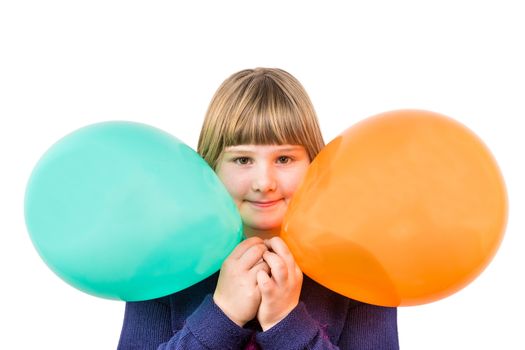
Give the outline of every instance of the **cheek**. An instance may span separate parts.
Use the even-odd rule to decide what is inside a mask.
[[[216,169],[216,173],[230,195],[235,199],[236,197],[236,181],[232,180],[236,178],[235,173],[228,164],[219,161],[218,165]]]
[[[293,174],[289,174],[283,181],[284,187],[285,192],[288,197],[291,197],[295,192],[306,174],[307,168],[299,168],[294,171]]]
[[[241,177],[237,176],[224,176],[226,177],[221,177],[221,180],[229,193],[236,201],[242,200],[246,191],[246,187],[245,182]]]

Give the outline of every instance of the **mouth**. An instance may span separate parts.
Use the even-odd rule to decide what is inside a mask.
[[[247,200],[247,202],[256,207],[262,208],[266,208],[271,207],[281,202],[281,199],[277,199],[279,200],[267,201],[253,201]]]

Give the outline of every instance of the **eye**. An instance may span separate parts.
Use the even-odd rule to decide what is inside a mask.
[[[292,160],[292,158],[288,156],[279,156],[277,160],[278,163],[283,164],[287,164],[291,162]]]
[[[237,164],[242,165],[246,165],[250,163],[250,158],[248,157],[237,157],[232,160]]]

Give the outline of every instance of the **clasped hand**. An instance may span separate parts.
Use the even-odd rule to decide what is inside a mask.
[[[213,298],[217,306],[234,322],[241,327],[256,316],[264,332],[276,324],[290,313],[298,305],[302,282],[302,273],[285,243],[278,237],[274,237],[268,240],[263,240],[257,237],[251,237],[240,243],[223,263]]]

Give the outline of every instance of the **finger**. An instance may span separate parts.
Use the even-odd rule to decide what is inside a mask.
[[[264,242],[261,238],[257,237],[251,237],[239,243],[231,253],[230,252],[229,258],[236,259],[236,260],[240,258],[248,249],[254,245],[259,244],[264,244]]]
[[[282,258],[273,252],[268,251],[264,253],[263,257],[270,269],[271,274],[271,278],[275,280],[278,285],[281,285],[285,283],[288,277],[288,268],[286,264]]]
[[[302,285],[303,279],[303,274],[300,268],[296,265],[295,270],[295,281]]]
[[[255,264],[256,265],[252,267],[250,271],[254,274],[256,275],[259,271],[263,271],[267,274],[270,274],[270,268],[267,263],[263,260],[262,261]]]
[[[284,258],[288,258],[293,260],[293,256],[290,251],[285,242],[279,237],[272,237],[271,239],[267,240],[264,241],[264,243],[268,248],[270,250],[282,257]]]
[[[256,278],[259,289],[263,298],[271,293],[276,287],[275,283],[271,277],[264,271],[263,272],[262,270],[257,272]]]
[[[296,276],[302,276],[302,271],[298,265],[296,263],[295,268],[295,272]]]
[[[240,267],[244,269],[250,269],[258,263],[262,259],[263,255],[267,250],[267,247],[263,244],[256,244],[247,249],[241,257],[237,260]]]
[[[288,270],[290,274],[295,272],[296,263],[294,258],[286,244],[280,237],[274,237],[265,241],[265,245],[272,251],[283,259],[287,266]]]

